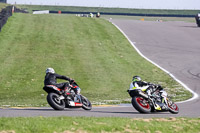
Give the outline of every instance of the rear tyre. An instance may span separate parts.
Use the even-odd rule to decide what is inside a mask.
[[[86,110],[91,110],[92,109],[92,105],[90,101],[85,97],[81,95],[82,103],[83,104],[82,108]]]
[[[152,110],[150,104],[149,105],[148,101],[141,97],[137,96],[133,97],[132,98],[132,104],[135,109],[141,113],[150,113]]]
[[[52,108],[56,110],[64,110],[65,106],[65,104],[64,100],[60,100],[59,98],[60,96],[58,94],[54,93],[49,93],[47,96],[47,101]]]
[[[171,101],[168,100],[167,102],[169,103],[167,103],[169,108],[169,112],[171,112],[173,114],[178,114],[179,113],[179,109],[177,105]]]

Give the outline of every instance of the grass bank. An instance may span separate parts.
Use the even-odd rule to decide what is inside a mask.
[[[113,133],[111,132],[118,133],[173,133],[198,133],[200,130],[199,123],[200,125],[200,118],[192,118],[194,119],[186,118],[152,118],[148,119],[136,118],[130,119],[132,118],[108,118],[80,117],[41,117],[23,118],[19,117],[17,118],[0,118],[0,133],[95,133]]]
[[[48,67],[53,67],[58,74],[63,74],[75,79],[82,89],[82,94],[89,98],[94,103],[102,102],[107,103],[109,102],[104,100],[113,100],[118,102],[130,102],[130,97],[126,91],[129,87],[133,75],[140,75],[144,80],[155,83],[158,83],[164,86],[174,101],[180,101],[190,98],[192,95],[181,86],[162,71],[138,55],[137,53],[122,34],[110,23],[104,19],[90,18],[85,18],[63,15],[43,15],[21,14],[14,14],[8,21],[0,33],[0,96],[0,106],[8,105],[9,106],[47,106],[46,97],[46,93],[42,90],[45,73],[45,69]]]

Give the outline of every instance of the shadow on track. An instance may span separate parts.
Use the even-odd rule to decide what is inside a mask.
[[[121,112],[107,111],[92,111],[90,112],[100,113],[104,113],[109,114],[107,113],[116,114],[134,114],[138,115],[136,114],[141,115],[142,114],[147,115],[151,115],[154,114],[152,115],[159,114],[166,114],[166,115],[170,113],[168,112],[158,112],[146,113],[132,112],[125,112],[119,111]]]
[[[12,110],[18,110],[31,111],[49,111],[53,112],[58,111],[84,111],[84,109],[78,108],[67,109],[67,108],[63,110],[55,110],[52,108],[9,108]]]
[[[179,27],[191,28],[197,28],[198,29],[200,27],[194,26],[181,26]]]
[[[80,108],[67,109],[61,110],[55,110],[51,108],[19,108],[21,109],[17,108],[13,108],[10,110],[21,110],[28,111],[47,112],[45,111],[52,112],[74,112],[78,113],[76,112],[82,112],[95,113],[110,114],[123,114],[121,115],[128,114],[134,114],[138,115],[136,114],[140,115],[143,114],[147,115],[164,114],[170,114],[167,112],[153,112],[145,114],[146,113],[141,113],[133,111],[128,111],[130,112],[126,111],[102,111],[96,110],[86,111]]]

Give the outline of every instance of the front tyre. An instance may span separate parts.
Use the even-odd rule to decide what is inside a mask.
[[[58,94],[54,93],[49,93],[47,96],[47,101],[52,108],[56,110],[64,110],[65,106],[65,104],[64,100],[60,100],[59,98],[60,96]]]
[[[131,101],[134,108],[141,113],[150,113],[152,110],[150,105],[147,100],[146,100],[143,98],[138,96],[134,96],[133,98],[132,96],[132,101]]]
[[[179,109],[177,105],[171,101],[170,100],[166,101],[168,102],[167,105],[168,103],[169,112],[173,114],[178,114],[179,113]]]
[[[81,95],[82,103],[83,104],[82,108],[86,110],[91,110],[92,109],[92,105],[90,101],[85,97]]]

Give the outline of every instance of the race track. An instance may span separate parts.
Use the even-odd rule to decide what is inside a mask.
[[[196,23],[178,22],[165,22],[143,21],[130,20],[112,19],[112,22],[120,28],[126,35],[129,39],[139,50],[142,54],[160,66],[168,71],[185,84],[189,88],[199,95],[200,93],[200,51],[200,28],[197,28]],[[131,105],[126,105],[107,107],[95,107],[90,111],[86,111],[82,109],[66,109],[63,111],[55,111],[51,108],[0,108],[0,117],[16,117],[20,116],[24,117],[41,116],[81,116],[104,117],[128,117],[133,118],[138,117],[142,118],[157,117],[200,117],[200,101],[199,96],[193,100],[187,102],[177,103],[180,109],[180,113],[175,115],[168,112],[161,113],[145,114],[141,114],[136,111]]]
[[[200,117],[199,112],[200,111],[197,111],[189,112],[188,108],[183,104],[178,104],[181,110],[179,114],[172,114],[168,112],[157,112],[150,114],[142,114],[138,112],[130,105],[111,106],[99,107],[92,107],[94,108],[90,111],[87,111],[80,108],[81,109],[66,109],[62,111],[56,111],[51,108],[47,107],[43,108],[1,108],[0,111],[0,117],[27,117],[40,116],[49,117],[66,116],[75,117],[79,116],[92,117],[119,117],[138,118],[145,118],[160,117],[164,118],[169,117],[191,117],[193,118]]]
[[[200,93],[200,51],[200,36],[199,38],[200,32],[200,28],[197,27],[195,23],[179,22],[164,22],[146,21],[124,20],[112,20],[112,22],[120,28],[126,35],[129,39],[139,50],[143,55],[160,66],[174,75],[177,79],[181,81],[198,96]],[[181,116],[185,116],[187,114],[188,117],[195,114],[198,118],[200,115],[200,101],[199,97],[198,97],[191,101],[179,104]]]

